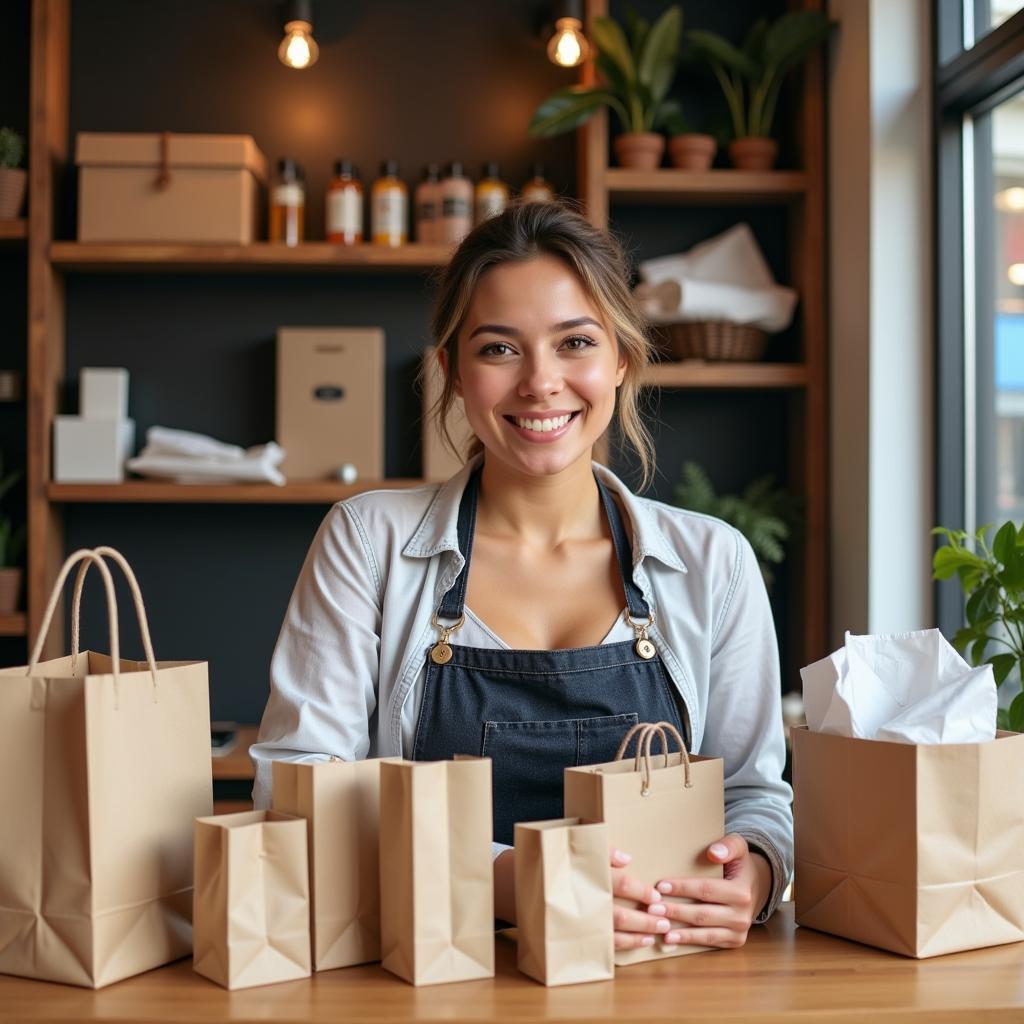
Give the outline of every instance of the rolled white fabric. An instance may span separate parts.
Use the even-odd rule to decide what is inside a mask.
[[[222,458],[167,454],[151,454],[147,449],[126,463],[128,470],[143,476],[173,480],[180,483],[225,483],[268,482],[281,486],[287,481],[278,468],[285,456],[285,451],[273,441],[265,445],[244,450],[242,457]]]
[[[146,439],[147,443],[140,455],[178,455],[196,457],[209,457],[221,459],[242,459],[246,454],[245,449],[238,446],[224,443],[205,435],[187,431],[159,426],[153,426],[147,432]]]

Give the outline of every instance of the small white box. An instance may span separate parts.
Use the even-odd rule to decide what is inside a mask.
[[[119,483],[124,481],[124,463],[131,455],[134,447],[135,425],[133,420],[89,419],[78,416],[56,416],[54,428],[54,479],[58,482],[88,482]]]
[[[82,368],[80,375],[80,392],[79,411],[82,418],[89,419],[126,420],[128,413],[128,370],[124,368]]]

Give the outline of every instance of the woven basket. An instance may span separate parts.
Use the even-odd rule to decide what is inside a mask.
[[[707,320],[664,325],[659,328],[662,344],[672,359],[702,359],[712,361],[756,361],[762,359],[767,341],[767,333],[760,329],[723,320]]]

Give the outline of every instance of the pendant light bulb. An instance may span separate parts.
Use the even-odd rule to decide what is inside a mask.
[[[547,45],[547,53],[550,60],[557,65],[564,67],[576,67],[583,63],[589,55],[589,45],[582,31],[582,24],[579,19],[572,17],[562,17],[557,20],[555,32]]]
[[[291,0],[286,9],[284,29],[284,36],[278,48],[278,56],[282,63],[289,67],[300,70],[310,67],[318,60],[319,48],[312,34],[312,5],[310,0]]]

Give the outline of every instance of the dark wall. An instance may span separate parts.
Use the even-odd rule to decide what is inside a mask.
[[[506,179],[518,185],[534,159],[543,159],[556,186],[571,195],[576,177],[572,137],[537,142],[526,137],[525,126],[539,99],[575,76],[548,63],[533,30],[542,5],[533,0],[321,1],[314,6],[321,62],[305,73],[285,69],[275,56],[282,29],[277,0],[75,0],[72,9],[70,131],[177,131],[250,133],[268,156],[292,155],[307,167],[309,238],[323,237],[323,191],[333,158],[355,159],[369,181],[383,157],[397,158],[411,186],[425,161],[463,160],[474,176],[483,160],[499,159]],[[196,430],[247,446],[273,436],[273,337],[278,325],[381,325],[387,337],[387,474],[419,475],[419,404],[411,386],[418,356],[427,342],[431,291],[425,276],[70,275],[68,285],[66,411],[76,411],[77,372],[84,365],[125,365],[131,372],[130,410],[141,438],[154,423]],[[299,566],[324,508],[266,506],[68,506],[66,547],[110,543],[122,549],[136,567],[147,597],[158,658],[206,658],[210,663],[213,716],[257,722],[266,699],[268,665],[278,627]],[[663,394],[656,425],[661,473],[653,494],[669,498],[683,458],[698,458],[721,487],[739,487],[766,470],[786,479],[786,406],[781,395]],[[638,259],[684,247],[735,222],[737,211],[612,209],[614,224]],[[752,2],[717,4],[706,1],[686,5],[688,28],[702,23],[737,34],[752,12],[775,6]],[[779,275],[785,276],[785,225],[779,211],[752,210],[749,215]],[[105,649],[106,628],[95,592],[83,615],[84,642]],[[62,194],[63,236],[74,237],[74,174]],[[704,80],[698,110],[716,108],[715,85]],[[138,656],[135,632],[127,628],[126,654]],[[787,600],[784,577],[774,595],[781,608]]]

